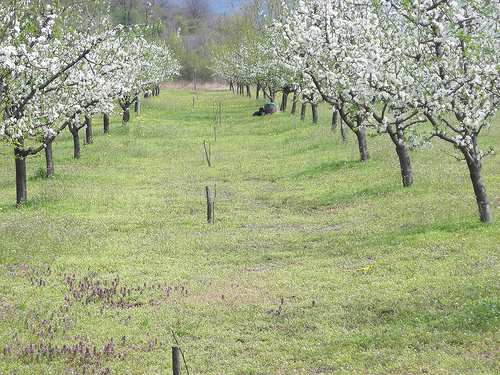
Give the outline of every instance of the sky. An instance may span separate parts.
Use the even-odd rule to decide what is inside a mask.
[[[214,12],[219,13],[225,13],[229,15],[233,14],[233,8],[231,4],[232,2],[237,10],[238,8],[244,1],[245,0],[211,0],[211,8]]]
[[[237,10],[239,6],[244,3],[245,0],[204,0],[210,4],[210,8],[213,12],[221,14],[225,13],[229,15],[233,14],[233,9],[232,2]],[[182,4],[184,0],[171,0],[171,4]]]

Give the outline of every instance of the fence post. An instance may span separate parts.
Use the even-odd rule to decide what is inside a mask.
[[[211,194],[210,187],[208,186],[206,186],[206,190],[207,208],[207,219],[208,223],[213,223],[213,207],[211,198]]]
[[[180,366],[179,355],[180,347],[177,345],[173,346],[172,347],[172,361],[173,375],[180,375]]]

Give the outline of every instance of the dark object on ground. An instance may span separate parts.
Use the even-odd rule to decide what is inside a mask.
[[[277,103],[265,103],[264,106],[265,110],[265,114],[273,114],[278,112],[278,107]]]
[[[259,107],[259,110],[253,113],[253,116],[260,116],[265,115],[265,110],[262,106],[260,109]]]

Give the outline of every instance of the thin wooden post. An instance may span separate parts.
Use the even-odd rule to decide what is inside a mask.
[[[204,141],[204,146],[206,158],[209,168],[211,165],[211,156],[210,145],[208,145],[208,150],[207,148],[207,144],[205,140]]]
[[[180,347],[177,345],[173,346],[172,347],[172,361],[173,375],[180,375],[180,362],[179,357]]]
[[[207,208],[207,219],[208,223],[212,223],[213,207],[211,200],[211,194],[210,187],[208,186],[206,186],[206,190]]]

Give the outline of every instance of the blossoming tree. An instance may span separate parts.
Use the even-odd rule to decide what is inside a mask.
[[[500,27],[500,4],[489,0],[467,1],[444,0],[440,1],[422,0],[409,0],[401,1],[391,0],[380,2],[380,9],[389,14],[386,32],[386,51],[403,68],[400,77],[393,76],[390,85],[397,88],[399,97],[404,99],[406,105],[418,111],[431,123],[433,129],[426,134],[428,139],[437,138],[454,146],[466,162],[475,195],[481,222],[492,222],[491,207],[482,176],[482,158],[491,151],[482,151],[479,146],[479,137],[482,131],[488,129],[500,103],[499,89],[500,57],[499,31]],[[403,84],[404,80],[412,84]]]
[[[279,37],[274,31],[273,26],[274,18],[287,9],[282,7],[280,0],[270,0],[262,1],[256,0],[246,2],[242,7],[241,11],[231,18],[226,19],[218,28],[219,37],[214,46],[214,55],[212,68],[216,74],[230,82],[234,81],[245,86],[256,84],[258,89],[262,89],[265,96],[274,102],[276,92],[282,91],[286,95],[295,88],[292,78],[292,73],[283,63],[280,51],[284,44],[275,39]]]
[[[0,109],[3,115],[0,124],[0,139],[13,146],[15,155],[17,204],[25,203],[27,197],[26,174],[26,158],[50,147],[53,140],[65,127],[73,124],[79,116],[91,115],[97,105],[106,106],[121,93],[126,91],[111,78],[123,69],[123,64],[108,64],[112,61],[116,63],[120,50],[101,48],[105,42],[126,34],[122,27],[111,28],[105,18],[88,17],[88,9],[105,9],[104,5],[94,1],[89,8],[82,1],[63,8],[57,3],[53,6],[35,0],[8,1],[0,10],[0,17],[3,21],[0,32]]]
[[[140,33],[136,32],[134,38],[130,42],[123,45],[121,54],[123,69],[119,71],[116,82],[120,89],[118,100],[123,112],[123,123],[126,124],[129,119],[129,112],[131,105],[137,101],[140,93],[155,88],[161,83],[165,81],[170,80],[179,75],[180,69],[180,65],[164,42],[158,41],[152,41],[147,39],[144,32]]]

